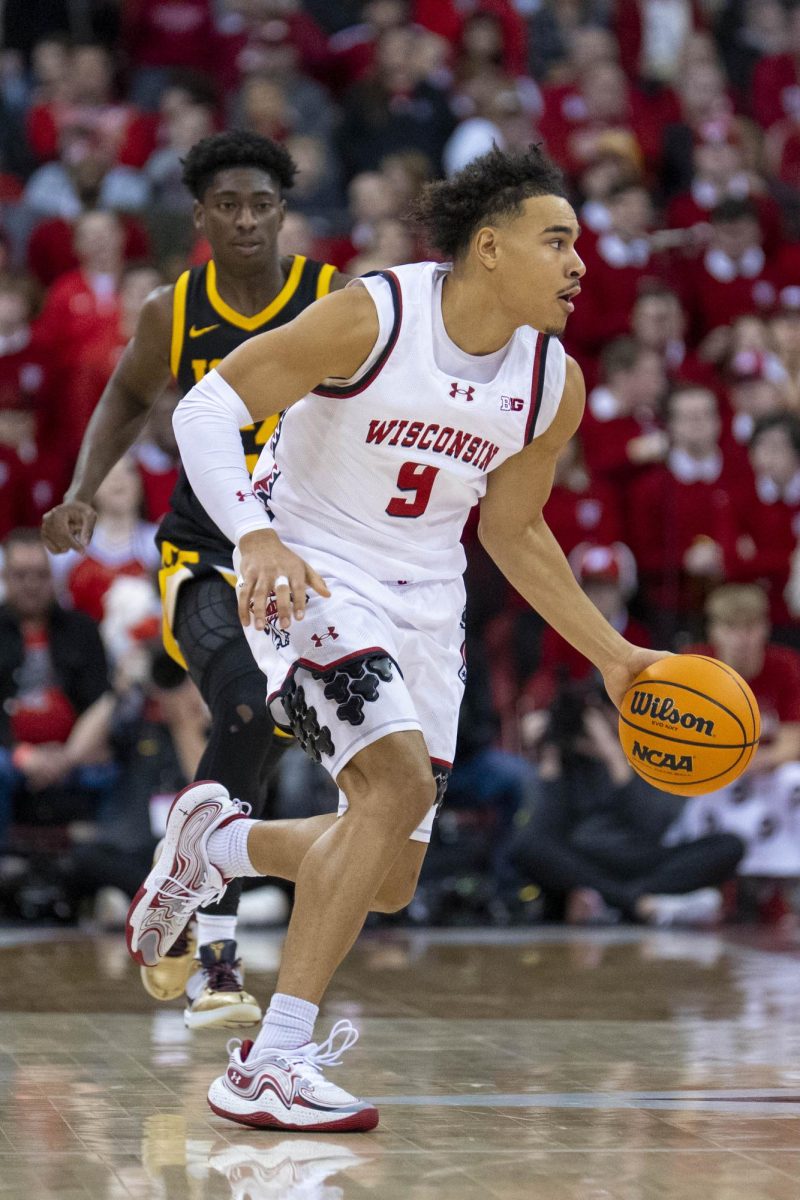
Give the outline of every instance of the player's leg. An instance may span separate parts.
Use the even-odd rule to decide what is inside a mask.
[[[243,1124],[288,1129],[371,1129],[378,1121],[377,1109],[329,1082],[321,1072],[358,1038],[350,1022],[339,1021],[321,1047],[311,1041],[319,1003],[332,975],[355,941],[376,895],[385,887],[385,903],[401,906],[412,897],[427,844],[408,840],[431,811],[436,792],[425,742],[418,730],[393,733],[359,751],[337,777],[349,803],[347,809],[305,853],[297,876],[294,908],[283,952],[277,988],[257,1040],[232,1051],[227,1073],[211,1083],[209,1105],[220,1115]],[[209,839],[208,857],[215,859],[215,840],[224,842],[223,855],[228,854],[237,823],[247,836],[247,856],[254,867],[269,861],[269,826],[234,820]]]
[[[422,733],[410,731],[390,735],[360,751],[338,776],[338,783],[348,798],[348,810],[306,852],[297,875],[294,908],[284,948],[278,982],[277,992],[318,1004],[332,976],[361,929],[373,901],[412,834],[434,802],[435,786]],[[269,841],[269,828],[256,826],[251,833],[250,859],[258,862],[258,843]],[[407,867],[409,889],[416,881],[413,870],[417,857],[420,863],[425,851],[414,842],[414,857]],[[402,880],[397,880],[398,891],[403,892]]]
[[[218,780],[231,795],[246,798],[255,817],[263,816],[270,782],[288,740],[273,735],[273,723],[266,710],[266,682],[247,645],[238,616],[234,589],[217,571],[186,580],[178,592],[172,629],[194,680],[208,706],[211,720],[207,744],[194,778]],[[198,911],[195,925],[156,967],[142,969],[146,990],[166,998],[187,992],[186,1023],[192,1027],[250,1024],[261,1019],[261,1008],[243,986],[243,974],[236,949],[236,919],[242,884],[239,878],[233,881],[219,903]]]
[[[228,1073],[213,1082],[208,1099],[216,1112],[240,1123],[294,1129],[369,1129],[377,1123],[377,1110],[325,1080],[321,1068],[334,1064],[358,1036],[349,1022],[339,1022],[322,1047],[310,1042],[318,1007],[304,996],[320,997],[331,975],[359,933],[372,900],[398,859],[405,860],[392,881],[389,903],[406,902],[413,889],[426,846],[406,841],[430,812],[436,791],[424,741],[417,731],[397,732],[361,750],[338,777],[348,797],[348,811],[328,828],[305,853],[298,874],[295,905],[279,985],[294,990],[276,995],[256,1044],[247,1043],[232,1052]],[[188,908],[223,887],[238,854],[245,853],[251,874],[260,855],[246,847],[265,839],[270,826],[246,819],[239,803],[231,800],[217,784],[203,783],[184,789],[169,815],[163,857],[167,865],[161,874],[156,867],[135,898],[129,916],[129,947],[136,956],[154,957],[171,924],[178,929]]]

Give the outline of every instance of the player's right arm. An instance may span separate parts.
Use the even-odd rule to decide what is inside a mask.
[[[141,310],[134,335],[109,379],[85,432],[72,480],[62,502],[44,515],[42,527],[43,540],[50,551],[59,553],[72,549],[84,550],[90,540],[96,520],[96,512],[92,506],[95,493],[109,472],[138,437],[156,400],[170,380],[170,356],[173,286],[165,286],[152,291]]]
[[[327,596],[325,584],[313,569],[280,542],[259,499],[253,493],[239,433],[240,427],[282,413],[325,380],[346,380],[355,375],[369,357],[381,331],[376,307],[365,288],[358,286],[331,293],[304,310],[291,323],[249,339],[230,354],[179,402],[172,420],[184,467],[193,490],[215,523],[241,551],[239,609],[243,625],[249,624],[251,611],[256,629],[264,629],[266,601],[275,590],[280,624],[286,629],[292,617],[302,619],[307,586]],[[285,575],[289,585],[275,588],[275,580]]]

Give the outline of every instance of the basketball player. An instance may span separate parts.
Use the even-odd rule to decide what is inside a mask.
[[[624,641],[585,596],[542,517],[558,455],[581,421],[585,393],[581,373],[559,342],[585,271],[575,247],[579,230],[559,172],[538,150],[507,154],[495,148],[449,180],[429,185],[418,209],[430,237],[452,264],[421,263],[363,278],[300,315],[292,324],[239,348],[178,404],[174,422],[187,473],[199,498],[237,546],[239,610],[253,654],[268,676],[271,710],[339,783],[340,815],[281,822],[254,822],[218,783],[197,783],[181,793],[169,817],[164,852],[133,901],[128,920],[128,948],[139,963],[157,961],[195,906],[219,894],[233,877],[270,873],[296,880],[296,896],[275,993],[257,1039],[233,1049],[227,1072],[212,1083],[208,1098],[214,1111],[238,1123],[287,1129],[372,1129],[378,1110],[329,1082],[323,1073],[359,1036],[348,1021],[339,1021],[324,1044],[311,1041],[319,1004],[334,971],[354,942],[369,910],[394,911],[409,903],[452,763],[463,680],[463,525],[474,502],[481,502],[480,539],[510,581],[556,630],[596,665],[615,703],[641,669],[663,656]],[[249,486],[237,430],[245,421],[264,419],[285,412]]]
[[[268,139],[239,131],[212,136],[194,145],[184,162],[184,181],[195,199],[194,226],[210,241],[213,257],[208,264],[184,272],[173,286],[159,288],[146,300],[133,338],[110,379],[85,435],[72,483],[62,503],[44,517],[43,534],[47,547],[56,553],[87,546],[97,519],[92,500],[101,482],[142,430],[150,410],[172,375],[185,394],[231,350],[266,330],[282,327],[316,299],[347,282],[331,267],[296,256],[280,258],[276,240],[285,215],[285,193],[291,188],[296,167],[286,150]],[[266,683],[247,646],[238,617],[231,559],[232,545],[203,508],[182,471],[159,532],[165,646],[176,662],[188,669],[211,711],[209,741],[199,766],[200,777],[220,779],[234,794],[247,796],[261,814],[268,783],[288,738],[274,731],[265,706]],[[236,952],[236,915],[242,884],[236,883],[218,903],[198,914],[199,963],[195,958],[194,930],[187,930],[162,962],[142,969],[144,986],[156,999],[173,999],[188,988],[187,1024],[194,1027],[258,1022],[262,1013],[252,996],[243,990]],[[275,415],[263,421],[246,420],[240,432],[245,459],[251,469],[277,423]]]

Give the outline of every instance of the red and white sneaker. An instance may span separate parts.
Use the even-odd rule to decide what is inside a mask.
[[[287,1130],[323,1132],[367,1131],[376,1127],[379,1120],[378,1109],[329,1082],[322,1073],[322,1067],[340,1065],[340,1055],[358,1040],[358,1032],[348,1020],[339,1020],[324,1043],[310,1043],[296,1050],[270,1050],[251,1058],[253,1043],[233,1040],[228,1045],[230,1059],[227,1071],[212,1083],[208,1093],[208,1104],[217,1115],[246,1126]],[[342,1039],[339,1045],[335,1045],[337,1037]]]
[[[224,786],[212,781],[200,781],[189,785],[176,796],[169,813],[161,853],[133,900],[127,915],[126,935],[129,952],[138,965],[152,967],[167,954],[196,908],[216,901],[223,895],[229,882],[208,858],[207,845],[210,835],[224,825],[249,813],[249,806],[231,798]]]

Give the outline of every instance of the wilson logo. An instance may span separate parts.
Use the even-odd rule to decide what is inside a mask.
[[[651,692],[635,690],[631,704],[631,714],[635,716],[648,716],[654,721],[659,721],[688,730],[694,730],[708,737],[712,737],[714,732],[714,722],[706,718],[702,718],[691,712],[681,712],[670,698],[654,696]]]
[[[691,773],[693,769],[693,757],[689,755],[678,756],[671,753],[665,753],[649,747],[641,745],[638,741],[634,741],[633,748],[633,757],[654,767],[675,772],[686,772]]]

